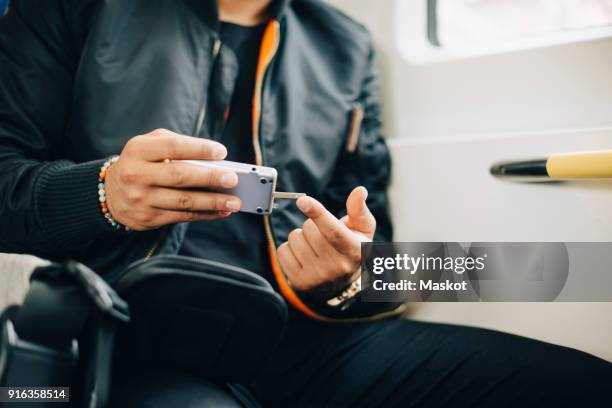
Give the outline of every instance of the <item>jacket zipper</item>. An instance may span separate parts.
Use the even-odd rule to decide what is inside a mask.
[[[147,251],[144,256],[143,260],[147,260],[151,258],[155,253],[159,247],[164,236],[166,231],[167,227],[163,227],[155,241],[151,247]],[[206,114],[206,103],[204,102],[201,107],[199,112],[196,126],[194,135],[198,136],[203,126]],[[220,51],[221,46],[221,42],[219,38],[215,38],[213,46],[212,57],[211,70],[211,74]]]
[[[153,244],[145,254],[143,260],[147,260],[151,258],[159,247],[163,238],[166,228],[167,227],[163,227],[161,231],[159,233],[154,243]]]
[[[256,111],[253,118],[253,143],[256,165],[263,165],[263,156],[260,141],[260,132],[262,109],[263,84],[266,72],[278,49],[279,43],[278,27],[279,23],[277,21],[273,21],[269,23],[275,25],[273,29],[276,30],[275,41],[272,51],[265,61],[263,61],[263,66],[257,72],[253,104],[257,104],[254,107]],[[270,223],[269,216],[264,216],[264,225],[268,242],[271,248],[276,252],[276,248]]]

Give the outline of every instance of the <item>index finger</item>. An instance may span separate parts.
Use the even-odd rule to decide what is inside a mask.
[[[298,199],[296,204],[301,211],[314,222],[325,239],[338,251],[343,253],[352,248],[354,244],[354,235],[347,227],[332,214],[318,201],[311,197],[306,196]]]
[[[217,188],[226,189],[235,187],[239,181],[237,174],[233,171],[220,168],[209,168],[193,165],[188,162],[173,161],[168,163],[144,163],[142,170],[144,174],[144,180],[152,185],[179,188]]]
[[[168,159],[173,160],[223,160],[227,154],[226,148],[221,143],[206,139],[178,134],[167,130],[158,130],[142,137],[142,145],[138,147],[141,156],[144,160],[151,161],[160,161]]]

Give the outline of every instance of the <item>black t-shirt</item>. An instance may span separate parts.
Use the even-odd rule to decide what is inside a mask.
[[[179,254],[219,261],[228,262],[267,277],[269,270],[264,229],[262,217],[254,214],[236,213],[226,218],[212,221],[194,222],[188,228],[186,236]],[[223,22],[220,29],[221,42],[235,53],[238,61],[239,71],[231,101],[229,116],[220,142],[224,144],[228,151],[227,160],[248,163],[255,163],[252,141],[252,101],[255,85],[255,77],[260,45],[265,25],[249,27]],[[235,257],[235,253],[242,254],[239,258]]]

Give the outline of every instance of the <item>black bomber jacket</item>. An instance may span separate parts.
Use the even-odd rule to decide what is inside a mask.
[[[119,153],[130,138],[159,128],[219,140],[224,126],[224,113],[230,101],[236,72],[236,58],[217,38],[218,21],[215,0],[12,0],[8,13],[0,19],[0,252],[31,253],[54,261],[70,256],[92,267],[103,276],[126,267],[131,262],[154,255],[177,253],[188,225],[180,224],[152,231],[125,234],[113,231],[100,214],[97,190],[98,171],[106,158]],[[375,240],[391,240],[392,231],[387,208],[386,190],[390,171],[389,153],[380,132],[380,110],[371,39],[366,29],[332,7],[317,0],[285,0],[274,3],[274,18],[268,23],[261,46],[253,107],[254,132],[253,141],[257,163],[278,169],[278,190],[305,192],[323,202],[338,217],[343,216],[346,196],[357,184],[369,188],[368,204],[378,223]],[[320,320],[390,315],[398,304],[368,304],[357,302],[345,310],[300,299],[287,286],[275,258],[275,248],[286,240],[290,231],[304,223],[304,216],[290,203],[282,202],[270,217],[262,217],[271,251],[271,261],[280,291],[297,309]]]

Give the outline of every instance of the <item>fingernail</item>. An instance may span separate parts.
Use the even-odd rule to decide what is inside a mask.
[[[361,187],[365,192],[364,197],[365,195],[364,200],[368,198],[369,192],[366,187],[361,186]]]
[[[237,183],[238,181],[237,177],[235,173],[226,173],[221,176],[220,181],[221,186],[226,188],[230,188],[234,187]]]
[[[231,211],[234,212],[240,210],[240,202],[237,200],[231,199],[226,202],[226,208]]]
[[[221,160],[225,158],[227,154],[227,151],[225,147],[223,146],[218,146],[214,149],[214,153],[213,154],[215,159]]]
[[[310,210],[311,206],[310,200],[309,200],[303,196],[302,198],[298,199],[296,203],[297,207],[303,212],[307,212]]]

